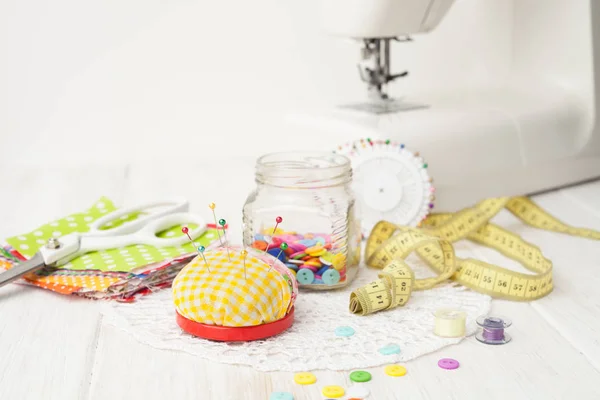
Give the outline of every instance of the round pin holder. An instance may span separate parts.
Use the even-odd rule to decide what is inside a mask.
[[[200,322],[182,314],[176,305],[176,322],[183,331],[200,338],[217,341],[230,342],[245,342],[265,339],[279,334],[290,328],[294,321],[294,309],[293,305],[297,294],[297,284],[286,266],[276,258],[270,255],[250,249],[250,251],[234,246],[218,248],[207,253],[218,254],[218,262],[209,255],[205,257],[204,248],[200,250],[200,255],[181,271],[175,279],[173,284],[174,296],[181,305],[190,301],[188,297],[199,299],[203,283],[209,283],[239,281],[239,286],[261,285],[261,281],[257,282],[251,279],[246,280],[244,275],[247,266],[249,279],[252,270],[259,268],[264,273],[281,274],[282,283],[290,286],[291,296],[285,316],[272,322],[257,325],[237,326],[226,326]],[[223,296],[228,292],[224,288],[217,292]],[[243,306],[252,307],[252,303],[248,303]]]
[[[498,345],[505,344],[511,341],[511,337],[505,332],[505,329],[511,326],[512,322],[506,318],[498,316],[481,316],[476,319],[477,324],[481,329],[476,335],[477,340],[483,343],[491,345]]]
[[[437,336],[449,338],[464,337],[466,332],[466,312],[457,309],[445,308],[443,309],[439,309],[434,312],[435,322],[434,332]]]
[[[228,327],[204,324],[193,321],[182,316],[176,311],[176,321],[182,330],[194,336],[214,341],[235,342],[244,342],[265,339],[280,334],[292,326],[294,319],[294,310],[293,306],[286,316],[282,319],[269,323],[255,326],[245,327]]]

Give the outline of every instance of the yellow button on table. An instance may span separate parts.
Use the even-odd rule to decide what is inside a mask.
[[[343,396],[344,396],[345,392],[343,388],[339,386],[326,386],[322,388],[322,393],[325,397],[332,398],[339,398]]]
[[[407,371],[405,367],[398,365],[387,365],[384,370],[387,375],[396,377],[405,375]]]
[[[311,373],[307,372],[299,372],[301,373],[296,373],[294,376],[294,381],[298,384],[305,385],[314,384],[317,380],[315,375]]]

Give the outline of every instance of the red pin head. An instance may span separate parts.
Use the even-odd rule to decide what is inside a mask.
[[[275,235],[277,231],[278,226],[283,220],[281,216],[277,216],[275,220],[276,220],[276,224],[274,228],[273,229],[272,235]],[[264,254],[266,254],[271,244],[271,240],[269,238],[269,241],[267,243],[266,250],[265,248]]]
[[[192,244],[194,244],[192,239],[189,233],[189,228],[187,226],[183,226],[185,227],[181,227],[183,228],[181,229],[184,234],[187,235],[187,236]]]
[[[183,226],[181,230],[189,239],[191,243],[195,246],[197,246],[196,245],[191,237],[189,233],[189,229],[187,226]],[[204,257],[203,252],[204,250],[204,246],[201,246],[197,248],[198,252]],[[206,259],[205,262],[206,264]],[[207,266],[208,268],[208,263]],[[210,273],[210,268],[209,271]]]

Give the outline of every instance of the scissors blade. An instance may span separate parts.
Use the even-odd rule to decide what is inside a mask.
[[[12,268],[7,271],[0,273],[0,287],[1,287],[13,281],[18,279],[24,275],[31,272],[35,271],[45,266],[44,260],[41,253],[37,252],[33,257],[28,260],[21,263]]]

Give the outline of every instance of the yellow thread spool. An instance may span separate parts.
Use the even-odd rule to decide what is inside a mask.
[[[463,337],[466,333],[466,313],[460,310],[454,309],[439,309],[434,313],[435,319],[435,325],[434,332],[437,336],[450,338]]]

